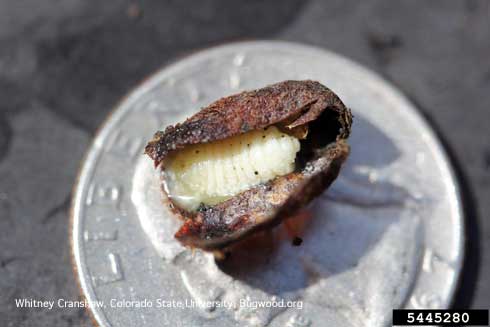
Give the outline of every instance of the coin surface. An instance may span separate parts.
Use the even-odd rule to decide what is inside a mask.
[[[74,260],[81,287],[99,326],[390,326],[392,308],[448,308],[455,289],[463,258],[463,215],[459,189],[446,154],[428,124],[402,94],[378,76],[352,61],[322,49],[292,43],[262,41],[234,43],[199,52],[161,70],[133,91],[115,110],[98,133],[83,164],[75,191],[72,208],[72,243]],[[172,236],[181,223],[171,217],[161,202],[159,177],[150,160],[142,154],[144,146],[156,130],[182,120],[216,99],[244,90],[254,89],[287,79],[314,79],[331,88],[355,114],[351,139],[351,155],[334,185],[306,209],[301,231],[302,243],[297,247],[277,228],[267,242],[254,244],[256,251],[243,251],[218,264],[211,253],[183,248]]]

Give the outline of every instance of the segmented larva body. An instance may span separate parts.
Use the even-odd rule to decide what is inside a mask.
[[[297,138],[281,132],[276,127],[272,126],[264,130],[256,130],[223,140],[189,146],[184,149],[173,154],[167,158],[164,165],[165,181],[167,194],[181,207],[188,210],[195,210],[200,204],[213,205],[229,198],[256,185],[271,180],[276,177],[288,174],[294,170],[296,154],[300,149],[300,144]]]

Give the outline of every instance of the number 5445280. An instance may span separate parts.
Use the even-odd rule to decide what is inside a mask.
[[[469,320],[469,313],[463,313],[461,314],[457,312],[447,312],[443,313],[439,312],[433,313],[430,312],[426,313],[417,313],[409,312],[407,316],[407,323],[467,323]]]

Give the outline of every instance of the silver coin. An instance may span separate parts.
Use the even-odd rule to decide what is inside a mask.
[[[454,293],[461,266],[463,253],[463,217],[458,186],[446,155],[430,127],[413,106],[401,93],[375,74],[347,59],[322,49],[290,43],[262,41],[230,44],[199,52],[160,71],[136,89],[118,106],[97,135],[82,167],[73,200],[73,253],[81,287],[99,326],[389,326],[392,308],[447,308]],[[305,219],[302,245],[294,247],[287,239],[274,239],[262,250],[239,254],[232,260],[217,264],[211,254],[183,248],[172,236],[180,223],[172,218],[161,203],[159,178],[149,159],[141,154],[143,147],[157,129],[181,120],[215,99],[246,89],[253,89],[287,79],[311,79],[320,81],[336,92],[353,111],[355,116],[351,140],[352,153],[340,176],[331,188],[307,208],[313,218]]]

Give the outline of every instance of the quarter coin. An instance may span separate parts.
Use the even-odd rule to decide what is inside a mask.
[[[83,294],[92,305],[90,310],[100,326],[366,326],[391,326],[392,308],[447,308],[454,293],[461,267],[463,254],[463,214],[458,185],[448,158],[431,128],[418,111],[398,90],[374,73],[348,59],[325,50],[299,44],[269,41],[235,43],[208,49],[183,59],[163,69],[139,86],[120,103],[98,133],[84,161],[75,190],[72,209],[72,242],[74,261]],[[255,243],[256,251],[240,252],[223,262],[216,262],[212,254],[182,247],[172,236],[181,223],[171,217],[161,202],[159,177],[149,158],[143,155],[143,147],[156,130],[182,120],[216,99],[244,90],[254,89],[287,79],[310,79],[319,81],[333,90],[354,113],[350,157],[333,186],[308,207],[309,217],[303,219],[300,245],[294,246],[276,230],[270,242]]]

